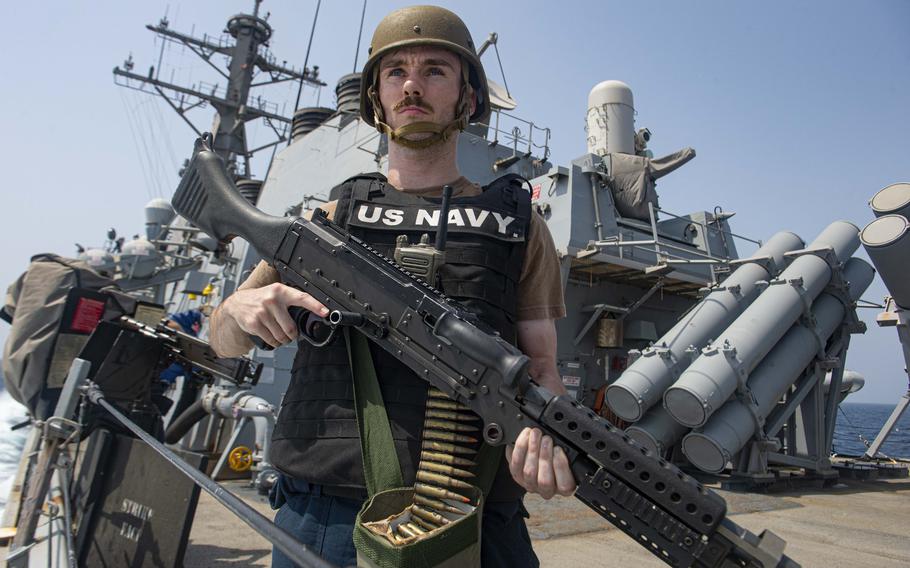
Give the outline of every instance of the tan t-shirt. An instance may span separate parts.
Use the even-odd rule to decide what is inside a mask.
[[[560,268],[555,246],[546,224],[540,215],[534,212],[531,218],[522,273],[519,279],[517,316],[518,320],[555,319],[565,317],[566,312],[561,284]],[[263,261],[256,267],[251,275],[239,288],[243,289],[260,287],[279,281],[278,272]],[[483,189],[478,185],[462,177],[450,184],[453,189],[453,197],[470,197],[480,194]],[[410,194],[425,197],[440,197],[443,188],[437,186],[428,188],[400,190]],[[333,201],[320,206],[328,213],[329,219],[333,218],[337,202]]]

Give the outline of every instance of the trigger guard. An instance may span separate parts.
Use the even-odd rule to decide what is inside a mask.
[[[301,336],[313,347],[324,347],[333,341],[337,330],[337,326],[331,325],[324,319],[309,313],[307,320],[299,327]],[[323,339],[318,338],[311,334],[312,330],[317,323],[324,323],[330,330],[328,336]]]

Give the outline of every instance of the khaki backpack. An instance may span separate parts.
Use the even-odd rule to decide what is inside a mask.
[[[30,266],[8,289],[0,316],[12,326],[4,347],[2,369],[6,388],[14,399],[26,406],[32,416],[41,419],[47,417],[35,415],[40,397],[47,389],[61,389],[72,361],[79,353],[99,320],[116,318],[123,314],[132,312],[134,301],[119,290],[111,279],[98,273],[84,262],[51,254],[40,254],[31,258]]]

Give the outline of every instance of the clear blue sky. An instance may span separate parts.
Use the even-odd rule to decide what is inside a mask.
[[[721,206],[738,214],[732,221],[734,230],[760,239],[787,228],[810,240],[828,223],[842,217],[862,227],[872,218],[866,202],[875,191],[891,183],[909,180],[910,1],[822,2],[617,2],[487,1],[439,2],[462,15],[479,45],[490,31],[497,31],[508,84],[519,105],[516,114],[553,130],[553,161],[563,164],[585,152],[584,114],[588,90],[603,79],[620,79],[634,88],[638,126],[650,127],[656,156],[692,145],[699,157],[660,182],[661,205],[678,213]],[[251,9],[252,1],[147,1],[141,2],[20,2],[6,6],[5,72],[0,76],[5,110],[2,114],[3,222],[0,227],[0,287],[12,281],[34,253],[49,251],[71,256],[74,242],[98,245],[111,225],[127,236],[143,231],[142,208],[151,196],[172,192],[177,168],[191,148],[193,134],[160,99],[114,87],[111,69],[132,53],[139,73],[157,62],[160,44],[144,27],[166,14],[177,31],[219,34],[230,14]],[[325,0],[322,5],[310,59],[330,86],[321,93],[321,103],[332,103],[336,78],[352,71],[362,0]],[[893,402],[906,388],[895,330],[874,327],[874,310],[862,311],[870,331],[854,339],[847,365],[867,376],[867,387],[852,400]],[[270,46],[279,59],[302,65],[316,1],[265,1],[276,31]],[[218,79],[191,53],[170,47],[161,76],[183,82]],[[359,64],[363,64],[371,28],[392,8],[406,3],[369,1]],[[502,83],[493,50],[483,57],[489,76]],[[295,94],[289,85],[267,95],[277,103]],[[865,297],[878,302],[886,291],[878,280]],[[211,108],[193,116],[199,126],[211,124]],[[307,90],[302,104],[314,105],[317,93]],[[254,138],[267,142],[263,127],[256,127]],[[8,328],[0,323],[0,341]]]

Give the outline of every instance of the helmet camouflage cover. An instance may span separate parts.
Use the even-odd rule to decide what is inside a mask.
[[[490,100],[486,78],[469,31],[463,21],[453,12],[437,6],[411,6],[394,11],[385,17],[378,25],[373,35],[369,50],[369,57],[364,66],[362,75],[360,105],[361,116],[365,122],[383,131],[384,121],[383,111],[378,102],[378,64],[383,56],[398,49],[414,46],[433,46],[446,49],[460,56],[463,68],[462,75],[473,90],[476,102],[475,111],[468,117],[456,116],[456,122],[460,123],[458,129],[463,129],[468,122],[486,122],[490,113]],[[466,90],[463,86],[462,96],[458,106],[467,114]]]

